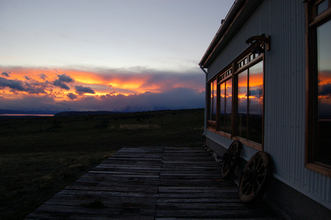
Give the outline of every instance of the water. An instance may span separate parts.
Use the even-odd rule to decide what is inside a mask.
[[[10,117],[51,117],[55,115],[53,114],[0,114],[0,118],[1,116]]]

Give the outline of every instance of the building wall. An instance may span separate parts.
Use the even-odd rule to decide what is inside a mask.
[[[230,63],[249,46],[245,42],[250,36],[265,34],[271,36],[271,50],[265,52],[265,109],[264,150],[272,155],[275,165],[275,170],[274,177],[289,186],[328,208],[331,209],[331,178],[320,174],[305,168],[305,90],[305,5],[302,0],[264,0],[258,6],[236,34],[210,66],[208,69],[208,75],[207,79],[209,80]],[[207,131],[208,136],[222,145],[228,147],[228,142],[216,137]],[[247,160],[255,152],[245,146],[242,157]]]

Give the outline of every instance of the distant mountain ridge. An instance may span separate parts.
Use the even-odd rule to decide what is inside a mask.
[[[0,109],[0,114],[55,114],[59,112],[57,111],[52,111],[36,110],[29,111],[19,110],[14,110],[4,109]]]
[[[95,115],[104,114],[125,113],[134,112],[149,111],[170,110],[172,110],[164,107],[165,106],[146,107],[138,106],[134,107],[128,106],[122,109],[115,109],[112,111],[99,110],[93,111],[78,111],[80,110],[74,111],[76,110],[70,111],[65,111],[55,110],[57,111],[51,110],[18,110],[4,109],[0,109],[0,114],[52,114],[55,116],[59,116],[80,115]]]
[[[72,116],[91,115],[112,114],[116,113],[120,113],[122,112],[114,111],[67,111],[63,112],[53,111],[41,111],[43,110],[30,111],[16,110],[0,109],[0,115],[3,114],[16,114],[31,115],[36,114],[34,115],[47,114],[52,114],[55,116]]]
[[[47,115],[51,114],[55,116],[71,116],[92,115],[111,114],[122,113],[139,112],[152,111],[173,110],[180,110],[180,109],[171,109],[163,107],[152,107],[148,108],[140,107],[126,107],[126,108],[119,110],[121,109],[116,109],[112,111],[62,111],[42,110],[30,110],[28,111],[20,110],[0,109],[0,115],[3,114],[25,114],[29,115],[38,114],[47,114]],[[182,111],[188,108],[181,108]]]

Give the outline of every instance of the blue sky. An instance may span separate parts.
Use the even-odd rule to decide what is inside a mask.
[[[40,102],[34,101],[34,109],[46,109],[44,99],[53,100],[47,108],[53,108],[61,111],[69,108],[75,110],[101,110],[102,106],[101,95],[115,96],[122,95],[126,97],[133,95],[142,95],[147,92],[156,95],[173,94],[165,89],[154,90],[149,88],[157,88],[158,79],[164,80],[164,75],[168,75],[167,81],[172,84],[162,85],[171,89],[185,89],[197,94],[204,92],[204,73],[199,69],[198,64],[234,1],[230,0],[56,0],[0,0],[0,28],[1,32],[0,67],[1,108],[13,108],[23,110],[32,110],[19,105],[19,101],[36,100],[40,97]],[[138,74],[142,80],[145,75],[151,83],[156,83],[147,89],[133,90],[137,86],[116,87],[117,93],[113,88],[108,91],[104,90],[97,92],[98,88],[105,86],[115,85],[114,78],[124,80],[137,77]],[[17,90],[13,85],[17,83],[24,87],[33,86],[33,82],[40,87],[43,82],[44,93],[32,94],[26,89]],[[66,85],[69,90],[57,87],[55,81],[64,74],[74,80]],[[98,107],[82,108],[78,103],[92,97],[99,101]],[[97,83],[86,83],[94,78],[93,74],[104,79],[110,77],[113,81],[104,81]],[[192,86],[173,85],[182,81],[183,74],[187,77],[188,81],[193,80]],[[175,106],[170,103],[164,103],[164,108],[194,107],[198,104],[181,106]],[[88,72],[89,80],[78,80],[79,71]],[[112,110],[111,104],[107,103],[104,110]],[[43,81],[36,76],[47,75],[48,80],[43,77]],[[96,91],[83,93],[74,88],[80,88],[84,91]],[[127,103],[122,105],[118,104],[118,108],[128,107]],[[120,93],[125,89],[132,91],[131,93]],[[203,102],[199,99],[199,106],[203,107]],[[201,83],[201,87],[196,85]]]

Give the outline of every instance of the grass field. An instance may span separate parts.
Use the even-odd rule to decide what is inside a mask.
[[[194,147],[204,145],[203,128],[203,109],[193,109],[191,110],[163,111],[99,115],[52,117],[28,118],[0,118],[0,219],[22,219],[40,205],[59,191],[118,150],[123,147],[159,146]]]

